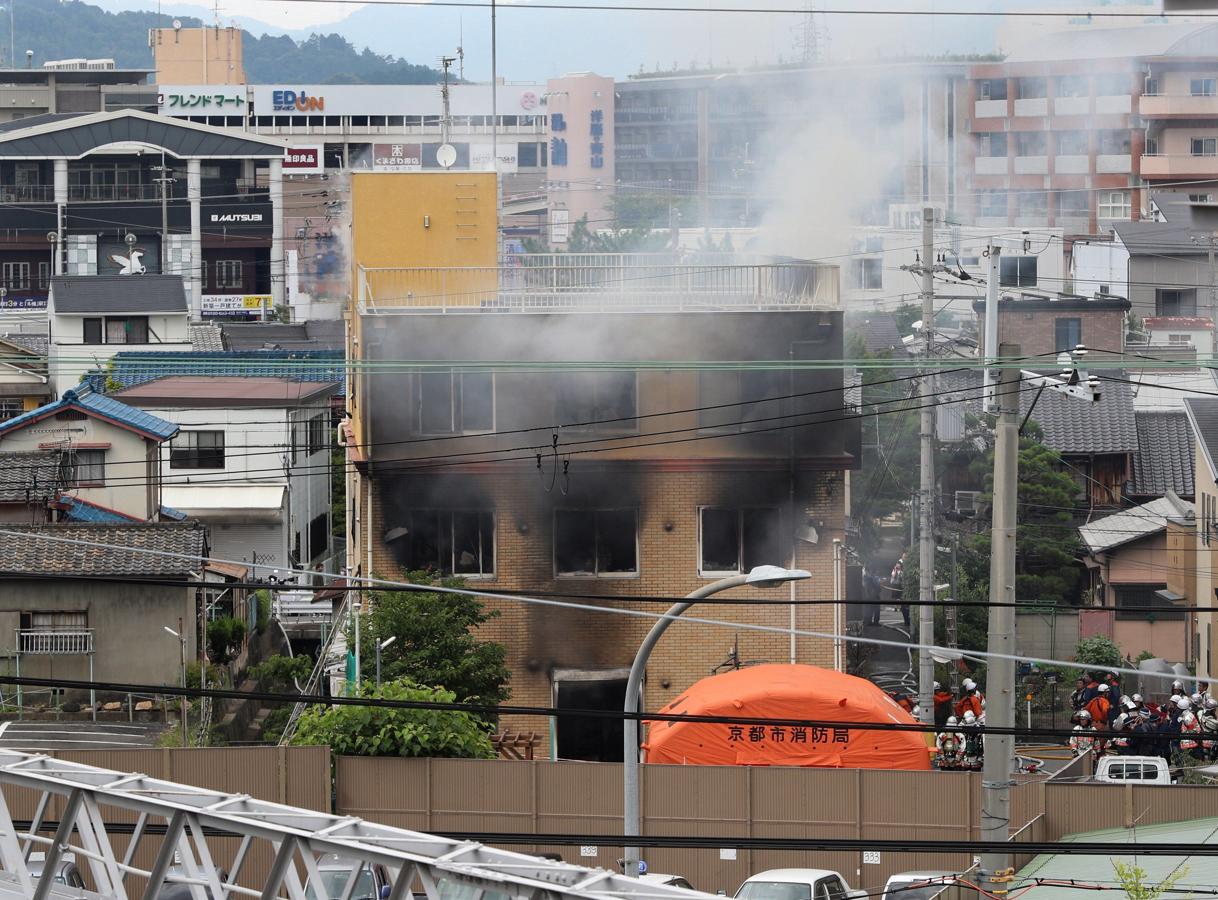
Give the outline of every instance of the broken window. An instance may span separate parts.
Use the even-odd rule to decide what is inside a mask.
[[[747,432],[752,430],[772,428],[781,424],[776,418],[783,415],[784,400],[790,392],[787,373],[777,370],[712,371],[699,372],[699,429],[703,431]]]
[[[561,576],[617,576],[638,573],[637,528],[637,513],[634,509],[618,510],[556,510],[554,522],[554,563],[556,573]]]
[[[783,550],[780,511],[776,508],[732,508],[702,507],[700,511],[699,535],[700,553],[700,573],[705,574],[730,574],[747,572],[758,565],[778,565],[790,554]]]
[[[403,526],[389,533],[391,545],[407,569],[470,576],[493,576],[495,568],[494,514],[485,510],[413,510],[405,516]],[[405,542],[401,547],[395,545],[397,541]]]
[[[417,390],[416,403],[418,411],[419,431],[424,434],[446,434],[490,432],[494,430],[494,393],[493,374],[488,372],[462,372],[448,369],[421,373],[416,380]]]
[[[557,386],[555,420],[567,429],[624,432],[637,431],[637,378],[635,371],[577,371],[562,374]]]

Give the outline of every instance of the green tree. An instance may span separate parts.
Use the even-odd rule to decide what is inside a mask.
[[[308,707],[299,718],[292,743],[299,745],[327,745],[339,755],[419,757],[494,758],[494,751],[485,721],[463,711],[346,705],[334,706],[317,706]],[[375,699],[441,703],[453,703],[458,699],[452,691],[421,686],[406,678],[383,684],[379,691],[367,686],[356,695]]]
[[[1170,892],[1188,874],[1188,867],[1176,869],[1156,884],[1147,883],[1147,872],[1138,865],[1115,860],[1111,862],[1116,875],[1116,879],[1129,900],[1158,900],[1163,895]]]
[[[1122,662],[1122,655],[1119,647],[1108,637],[1101,635],[1096,635],[1091,637],[1080,640],[1076,646],[1075,657],[1077,662],[1089,668],[1110,668],[1120,666]]]
[[[361,623],[369,651],[362,653],[363,677],[368,680],[375,676],[375,657],[371,642],[396,637],[395,642],[382,651],[382,676],[385,680],[406,678],[418,684],[446,688],[462,701],[491,705],[504,701],[511,695],[508,685],[510,674],[505,663],[506,648],[500,643],[476,639],[473,632],[496,616],[497,612],[487,610],[478,598],[466,595],[428,592],[397,591],[380,593]],[[412,581],[426,583],[427,574],[417,572],[410,575]],[[459,580],[447,580],[446,585],[460,585]]]

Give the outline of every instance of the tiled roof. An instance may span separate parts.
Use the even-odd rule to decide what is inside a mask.
[[[1165,529],[1167,518],[1183,516],[1193,511],[1193,504],[1184,501],[1164,497],[1096,520],[1079,528],[1079,533],[1087,549],[1092,553],[1110,550],[1116,547],[1154,534]]]
[[[105,395],[88,392],[78,394],[73,390],[68,390],[56,401],[0,423],[0,437],[7,433],[23,428],[47,416],[65,410],[72,409],[131,428],[157,440],[169,440],[179,431],[178,425],[125,404]]]
[[[1045,445],[1065,455],[1082,455],[1134,453],[1139,449],[1131,387],[1126,380],[1116,381],[1102,380],[1101,385],[1101,400],[1089,402],[1063,395],[1048,389],[1040,392],[1024,389],[1020,395],[1021,417],[1032,407],[1031,419],[1043,428]],[[1118,369],[1107,374],[1124,380],[1125,374]]]
[[[1185,400],[1185,407],[1193,433],[1207,460],[1211,469],[1210,478],[1218,475],[1218,412],[1218,397],[1190,397]]]
[[[188,325],[188,337],[193,349],[197,351],[224,351],[223,333],[220,327],[211,323]]]
[[[45,358],[49,351],[49,335],[45,333],[28,333],[20,332],[0,335],[1,339],[13,345],[20,347]]]
[[[866,349],[869,353],[877,354],[888,353],[900,357],[909,356],[895,318],[892,314],[874,313],[865,318],[852,321],[851,325],[859,330],[863,337]]]
[[[345,383],[344,352],[339,350],[256,350],[252,351],[203,351],[175,353],[118,352],[111,361],[110,381],[126,388],[170,375],[221,375],[251,377],[279,377],[300,381]]]
[[[152,313],[157,312],[187,312],[187,306],[182,277],[173,275],[76,275],[51,278],[51,293],[55,312],[70,314],[104,312]]]
[[[1183,497],[1194,497],[1194,466],[1195,460],[1192,432],[1186,415],[1182,410],[1178,412],[1134,412],[1139,446],[1133,462],[1132,495],[1162,497],[1170,490]]]
[[[197,524],[154,524],[17,526],[0,524],[0,574],[75,575],[113,576],[118,575],[178,575],[198,570],[203,563],[205,548],[205,530]]]
[[[234,350],[278,349],[283,350],[343,350],[345,346],[344,323],[340,320],[318,320],[297,323],[261,322],[237,322],[221,324],[226,346]]]
[[[59,454],[36,452],[0,452],[0,502],[14,502],[21,503],[47,500],[56,493],[59,477]]]

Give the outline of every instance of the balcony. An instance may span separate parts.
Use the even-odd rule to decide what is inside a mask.
[[[1054,97],[1054,114],[1058,116],[1075,115],[1087,115],[1090,111],[1090,99],[1086,96],[1073,96],[1069,97]]]
[[[509,255],[499,267],[359,268],[359,311],[364,314],[518,312],[661,312],[690,311],[831,309],[840,306],[838,267],[802,262],[757,262],[755,257],[733,254],[699,254],[695,262],[667,254],[542,254]]]
[[[93,653],[93,629],[58,630],[54,629],[20,629],[16,632],[18,653],[24,655],[85,655]]]
[[[996,117],[1005,118],[1007,115],[1007,99],[999,100],[979,100],[975,102],[975,118],[992,118]]]
[[[1128,115],[1132,108],[1132,96],[1128,94],[1120,95],[1099,96],[1095,98],[1095,115]]]
[[[1144,178],[1172,178],[1213,177],[1218,176],[1218,156],[1195,156],[1187,154],[1145,154],[1141,156],[1140,173]]]
[[[1018,117],[1021,116],[1044,116],[1048,115],[1048,99],[1045,97],[1036,98],[1016,99],[1014,102],[1014,115]]]
[[[1006,156],[999,157],[977,157],[975,160],[975,173],[979,175],[1006,175],[1008,170],[1008,160]]]
[[[1130,154],[1096,154],[1096,174],[1129,174],[1132,170],[1132,159]]]
[[[1168,95],[1143,95],[1139,101],[1139,113],[1146,118],[1172,117],[1218,117],[1218,96]]]
[[[1090,167],[1090,157],[1085,154],[1057,155],[1054,160],[1054,168],[1055,174],[1088,174]]]
[[[1037,156],[1016,156],[1014,159],[1014,170],[1015,174],[1020,174],[1039,175],[1048,173],[1048,157],[1043,155]]]

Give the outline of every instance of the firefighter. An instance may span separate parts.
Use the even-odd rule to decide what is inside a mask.
[[[936,738],[936,766],[941,770],[952,770],[959,769],[961,764],[961,755],[965,737],[956,730],[959,723],[955,716],[949,716],[945,723],[947,730],[938,734]]]
[[[933,688],[934,721],[939,728],[943,728],[949,718],[953,718],[953,696],[951,692],[942,689],[940,683],[935,680]]]
[[[964,737],[962,760],[962,767],[969,770],[980,771],[983,766],[983,756],[984,748],[980,725],[977,717],[971,710],[967,710],[961,719],[961,730]]]
[[[1184,711],[1179,719],[1180,735],[1179,746],[1181,751],[1195,758],[1201,758],[1202,754],[1200,735],[1201,727],[1192,711]]]
[[[1213,762],[1218,755],[1218,700],[1207,697],[1197,715],[1202,731],[1207,736],[1202,741],[1202,749],[1206,758]]]
[[[1095,739],[1095,731],[1092,726],[1091,715],[1087,710],[1083,709],[1077,713],[1078,724],[1074,726],[1069,743],[1072,752],[1075,757],[1081,756],[1091,750]]]
[[[1097,685],[1097,693],[1087,704],[1086,709],[1090,714],[1095,727],[1100,730],[1104,730],[1108,728],[1112,715],[1112,707],[1108,697],[1109,687],[1105,682]]]
[[[966,714],[971,712],[976,720],[980,720],[984,712],[984,701],[975,681],[967,677],[962,684],[962,695],[955,705],[955,713],[958,718],[964,720]]]

